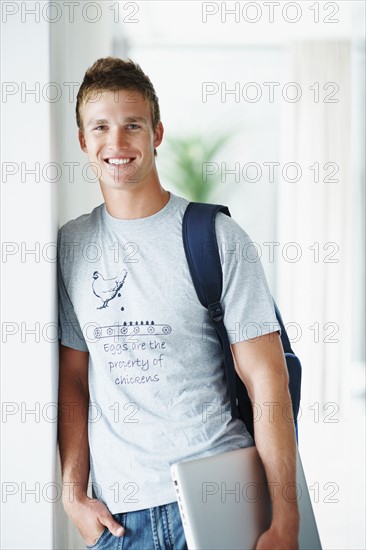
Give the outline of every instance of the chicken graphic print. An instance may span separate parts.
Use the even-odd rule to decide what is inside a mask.
[[[125,279],[127,275],[127,271],[124,269],[119,277],[105,279],[102,274],[97,271],[94,271],[93,276],[93,281],[92,285],[93,293],[102,301],[102,305],[96,309],[102,309],[108,307],[108,303],[113,299],[114,299],[122,287],[124,283]]]

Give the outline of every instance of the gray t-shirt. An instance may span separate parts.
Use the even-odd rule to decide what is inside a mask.
[[[95,495],[107,505],[112,513],[131,511],[165,504],[177,500],[169,468],[172,463],[248,446],[254,444],[241,420],[231,420],[221,349],[207,311],[199,302],[189,272],[182,241],[182,220],[188,201],[171,193],[169,201],[163,209],[149,217],[129,220],[112,218],[103,203],[91,212],[67,223],[59,230],[59,289],[60,339],[63,345],[82,351],[89,351],[89,380],[90,400],[88,430],[89,436],[91,475]],[[225,310],[225,320],[231,344],[280,329],[260,261],[248,236],[235,221],[221,213],[217,216],[216,228],[223,269],[223,286],[222,303]]]

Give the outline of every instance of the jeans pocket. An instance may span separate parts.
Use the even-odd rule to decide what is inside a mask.
[[[106,526],[97,540],[93,545],[86,545],[86,549],[91,549],[98,548],[99,545],[105,537],[109,531],[107,527]]]

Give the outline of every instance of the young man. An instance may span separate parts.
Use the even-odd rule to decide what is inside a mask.
[[[172,463],[248,446],[254,444],[242,421],[231,419],[220,345],[210,325],[208,313],[199,303],[189,272],[182,241],[182,218],[188,201],[164,190],[160,182],[155,163],[156,149],[164,139],[158,100],[151,82],[138,65],[115,58],[105,58],[97,61],[86,73],[78,94],[76,109],[80,144],[98,176],[105,203],[61,228],[59,235],[60,355],[59,399],[60,403],[59,440],[64,487],[63,500],[65,510],[76,525],[88,547],[103,549],[128,549],[182,549],[186,546],[169,467]],[[230,335],[237,371],[263,415],[255,424],[255,439],[269,482],[274,484],[272,525],[258,540],[257,549],[296,549],[299,523],[295,486],[295,428],[282,413],[290,401],[287,373],[272,302],[260,262],[249,262],[225,252],[239,242],[242,252],[250,245],[249,237],[231,218],[219,213],[216,228],[223,265],[223,302],[225,319]],[[87,496],[89,471],[93,484],[93,499]],[[265,403],[275,403],[274,416],[267,414]]]

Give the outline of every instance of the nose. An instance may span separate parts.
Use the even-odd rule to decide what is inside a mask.
[[[113,129],[109,134],[109,144],[113,149],[120,150],[127,149],[129,145],[128,135],[126,133],[123,128],[117,128]]]

